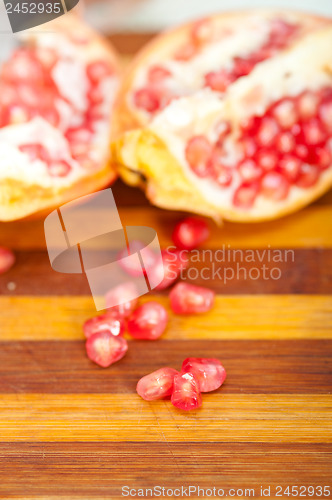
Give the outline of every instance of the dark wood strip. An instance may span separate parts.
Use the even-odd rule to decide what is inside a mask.
[[[290,255],[287,262],[275,263],[270,261],[268,254],[264,256],[261,249],[257,251],[263,257],[261,262],[257,257],[255,262],[243,262],[241,253],[234,252],[234,260],[230,262],[220,261],[221,257],[210,250],[204,250],[206,256],[198,258],[202,261],[198,262],[196,255],[191,255],[190,268],[187,272],[187,279],[197,285],[208,286],[220,294],[318,294],[327,295],[332,293],[332,249],[296,249],[294,253],[294,259]],[[17,263],[12,269],[0,278],[0,294],[7,295],[90,295],[90,290],[85,275],[69,275],[56,272],[52,270],[46,251],[34,251],[30,252],[17,252]],[[15,283],[15,288],[11,288],[9,283]]]
[[[136,489],[156,486],[175,487],[194,485],[207,488],[255,488],[255,497],[260,497],[260,486],[271,487],[271,498],[275,497],[275,489],[278,484],[284,487],[295,485],[316,486],[331,485],[332,445],[324,444],[267,444],[255,443],[176,443],[172,442],[148,443],[47,443],[23,443],[0,443],[0,464],[1,472],[0,493],[5,499],[19,494],[24,498],[36,495],[46,498],[50,495],[63,496],[75,495],[79,498],[103,497],[112,499],[121,497],[121,488],[126,485]]]
[[[56,393],[60,394],[81,393],[134,393],[138,378],[163,366],[171,366],[179,370],[185,357],[216,357],[222,361],[228,373],[228,378],[222,390],[224,394],[324,394],[332,390],[332,340],[243,341],[209,341],[205,340],[149,342],[130,341],[128,354],[122,360],[106,370],[99,367],[88,360],[85,353],[84,342],[85,341],[14,342],[0,342],[0,393]]]
[[[136,33],[134,32],[129,34],[127,33],[119,33],[113,34],[108,37],[111,42],[115,47],[118,52],[123,55],[128,55],[133,56],[142,48],[152,39],[153,39],[156,33]]]

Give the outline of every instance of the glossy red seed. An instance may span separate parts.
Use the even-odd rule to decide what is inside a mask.
[[[128,349],[127,341],[121,337],[112,335],[109,331],[101,331],[96,333],[95,333],[88,338],[86,342],[86,349],[89,359],[100,366],[105,368],[119,360],[125,355]]]
[[[213,173],[213,177],[219,186],[223,187],[227,187],[231,185],[232,183],[233,178],[232,171],[231,169],[225,166],[219,165],[214,165]]]
[[[321,120],[323,124],[326,128],[328,132],[332,133],[332,102],[328,101],[329,102],[324,102],[320,107],[319,113]]]
[[[274,117],[278,123],[282,128],[289,129],[295,124],[299,122],[299,116],[295,101],[291,99],[284,99],[278,103],[273,107],[272,112]]]
[[[193,24],[191,32],[191,36],[194,43],[198,45],[200,45],[209,41],[211,37],[213,27],[211,21],[208,19],[201,19]]]
[[[245,183],[240,185],[235,192],[233,198],[233,204],[237,207],[243,209],[248,209],[253,206],[259,191],[259,183]]]
[[[288,153],[292,152],[295,148],[296,144],[296,142],[292,134],[288,132],[284,132],[286,133],[283,133],[278,136],[276,146],[278,150],[282,153]]]
[[[315,155],[315,164],[316,164],[323,170],[331,166],[332,164],[332,150],[327,147],[323,148],[316,148]]]
[[[0,247],[0,274],[2,274],[8,271],[14,265],[15,261],[15,257],[12,251],[4,247]]]
[[[261,191],[264,196],[270,200],[278,201],[282,200],[286,198],[289,192],[290,186],[289,182],[281,173],[275,172],[269,172],[263,177],[261,185]]]
[[[185,151],[185,155],[191,169],[200,177],[205,177],[210,174],[210,170],[209,161],[213,151],[212,145],[209,141],[205,136],[200,135],[192,137],[188,142]]]
[[[323,143],[327,139],[327,135],[320,121],[320,120],[314,118],[303,124],[303,134],[307,145],[317,145]]]
[[[319,100],[319,96],[311,92],[304,92],[298,99],[297,103],[299,114],[302,119],[306,120],[310,118],[316,117],[318,113]]]
[[[234,78],[230,73],[225,70],[221,70],[217,72],[210,72],[205,75],[205,85],[209,87],[213,90],[217,92],[225,92],[226,89],[233,83],[234,79]]]
[[[142,275],[142,267],[140,259],[138,259],[138,253],[144,249],[144,262],[145,268],[149,270],[152,269],[156,261],[156,257],[155,253],[151,250],[141,241],[135,240],[130,243],[130,250],[125,248],[119,252],[118,260],[120,265],[125,272],[129,275],[133,277],[138,277]],[[136,259],[131,259],[127,257],[131,255],[136,256]]]
[[[23,153],[28,155],[31,161],[40,160],[46,163],[48,163],[50,160],[49,154],[45,147],[38,143],[30,143],[26,144],[23,144],[19,146],[19,150]]]
[[[298,158],[295,156],[289,155],[285,155],[281,160],[279,164],[279,167],[282,173],[290,182],[294,182],[298,177],[299,176],[302,163],[302,160]]]
[[[111,75],[112,75],[113,72],[111,66],[105,61],[102,60],[98,61],[94,61],[88,64],[86,68],[87,75],[91,82],[95,84],[97,84],[105,78]]]
[[[247,159],[242,162],[238,167],[239,173],[241,177],[244,182],[252,182],[257,180],[262,177],[263,173],[262,169],[260,167],[255,161]]]
[[[268,147],[273,145],[279,134],[280,130],[276,121],[267,116],[263,118],[256,137],[259,144],[264,147]]]
[[[152,401],[165,398],[171,396],[173,390],[174,382],[174,378],[178,373],[178,371],[172,368],[168,367],[164,367],[153,372],[143,377],[139,380],[136,388],[137,392],[144,400],[148,401]]]
[[[214,291],[204,287],[200,287],[182,282],[180,282],[174,286],[170,293],[170,304],[174,313],[179,314],[196,314],[205,313],[211,310],[214,305],[215,295]]]
[[[110,311],[116,313],[122,317],[127,317],[133,312],[137,305],[138,299],[136,298],[140,295],[135,284],[131,282],[127,282],[110,289],[105,296],[106,307],[110,309]]]
[[[167,288],[173,284],[180,276],[183,271],[187,268],[188,264],[188,259],[187,252],[183,250],[178,250],[162,250],[162,264],[163,268],[164,276],[163,280],[154,288],[157,290],[163,290]],[[161,272],[157,269],[155,269],[156,275],[158,276],[162,275],[162,270]]]
[[[181,373],[192,373],[199,384],[199,388],[201,392],[208,392],[213,391],[219,388],[224,382],[226,378],[226,370],[221,364],[219,360],[214,358],[188,358],[183,361]]]
[[[309,188],[313,186],[317,183],[319,176],[320,175],[318,167],[312,165],[306,164],[302,164],[301,167],[298,179],[296,180],[296,184],[298,187],[305,188]]]
[[[147,76],[148,82],[152,84],[158,84],[164,82],[165,79],[170,77],[172,74],[170,71],[162,66],[158,65],[154,65],[149,68]]]
[[[52,161],[48,166],[48,170],[49,174],[53,177],[63,177],[67,176],[70,172],[71,171],[71,167],[67,161],[63,160],[59,160],[57,161]]]
[[[131,315],[128,320],[127,326],[129,334],[136,339],[155,340],[159,338],[165,331],[168,321],[168,314],[165,308],[159,303],[154,301],[150,301],[137,308]]]
[[[202,399],[198,383],[194,376],[189,373],[182,373],[184,374],[179,374],[174,377],[174,385],[173,392],[171,397],[171,401],[174,406],[182,410],[188,411],[193,410],[199,408],[202,404]]]
[[[25,81],[40,85],[44,79],[44,71],[42,65],[35,56],[34,51],[28,48],[20,48],[13,53],[11,58],[5,63],[1,69],[1,75],[4,80],[14,84],[19,81]]]
[[[153,113],[158,110],[161,106],[159,96],[152,88],[142,88],[134,93],[134,102],[135,106],[148,112]]]
[[[92,318],[86,321],[83,326],[83,330],[86,338],[88,338],[95,333],[102,331],[107,331],[116,336],[123,336],[125,329],[125,323],[123,318],[118,315],[114,312],[108,312],[106,313]]]
[[[267,150],[261,149],[263,150],[258,151],[256,158],[257,164],[265,171],[267,171],[275,169],[277,165],[279,160],[278,155],[273,151]]]
[[[208,239],[210,235],[209,227],[206,221],[202,219],[194,217],[187,217],[177,223],[174,229],[172,236],[173,241],[176,247],[185,250],[192,250],[198,247]]]

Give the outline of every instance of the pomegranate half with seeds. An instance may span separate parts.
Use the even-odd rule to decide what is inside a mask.
[[[110,165],[109,145],[111,129],[111,116],[114,99],[119,80],[118,61],[113,49],[75,15],[68,14],[35,30],[30,30],[21,36],[19,45],[5,62],[0,63],[0,220],[11,220],[21,218],[33,213],[59,205],[105,186],[115,178],[115,171]]]
[[[290,11],[258,11],[217,16],[183,26],[160,37],[147,48],[134,63],[122,86],[116,110],[118,129],[123,135],[114,145],[113,149],[122,177],[132,184],[144,185],[149,199],[155,204],[165,208],[185,210],[214,217],[247,222],[277,218],[305,206],[332,186],[332,20]],[[197,30],[205,36],[197,37]]]

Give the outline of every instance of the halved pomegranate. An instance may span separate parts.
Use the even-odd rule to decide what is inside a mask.
[[[190,373],[194,375],[199,385],[200,392],[208,392],[213,391],[217,389],[222,385],[226,378],[226,372],[224,368],[218,359],[210,358],[188,358],[183,361],[181,373]]]
[[[100,331],[93,334],[86,340],[86,349],[89,359],[104,368],[108,367],[112,364],[121,359],[126,353],[128,349],[127,341],[124,338],[114,335],[108,331]]]
[[[171,398],[171,401],[174,406],[182,410],[188,411],[193,410],[199,408],[202,404],[202,397],[200,391],[198,382],[193,374],[189,373],[182,373],[174,376],[174,386]]]
[[[114,52],[98,35],[84,24],[76,15],[69,14],[35,30],[29,30],[21,45],[0,68],[0,148],[5,159],[0,170],[0,183],[7,195],[1,199],[0,220],[12,220],[49,207],[60,205],[69,200],[94,191],[110,183],[115,177],[115,171],[110,165],[109,141],[110,137],[110,116],[119,76],[118,62]],[[71,35],[78,32],[84,36],[84,44]]]
[[[170,302],[172,310],[177,314],[198,314],[207,312],[213,308],[215,297],[215,293],[209,289],[188,284],[183,282],[180,282],[174,286],[170,293]]]
[[[165,398],[171,396],[173,390],[174,382],[174,378],[179,372],[173,368],[165,367],[157,370],[143,377],[138,381],[136,389],[138,394],[146,401],[151,401]]]

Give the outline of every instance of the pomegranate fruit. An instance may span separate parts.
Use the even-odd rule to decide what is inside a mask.
[[[158,339],[164,332],[168,322],[168,314],[165,308],[160,303],[153,301],[149,301],[137,308],[130,316],[127,323],[128,333],[133,337],[137,339],[154,340]]]
[[[4,247],[0,247],[0,275],[8,271],[14,265],[15,261],[15,257],[12,251]]]
[[[182,410],[186,411],[193,410],[199,408],[202,404],[202,399],[201,394],[199,389],[199,385],[194,375],[190,373],[182,373],[174,376],[174,384],[173,391],[171,397],[171,401],[174,406]]]
[[[208,392],[213,391],[219,388],[224,382],[226,378],[226,372],[224,368],[218,359],[210,358],[188,358],[183,361],[181,373],[189,373],[193,374],[198,383],[200,392]]]
[[[178,371],[172,368],[164,367],[153,372],[143,377],[138,381],[136,389],[138,394],[146,401],[151,401],[165,398],[171,396],[173,390],[174,382],[174,378],[178,373]]]
[[[215,297],[215,293],[211,290],[205,288],[192,285],[182,282],[180,282],[174,286],[169,295],[171,308],[175,314],[198,314],[207,312],[213,308]]]
[[[86,338],[90,337],[95,333],[102,331],[106,331],[110,332],[113,336],[123,336],[125,329],[125,323],[123,317],[119,316],[114,312],[109,312],[92,318],[86,321],[83,326],[83,330]]]
[[[108,367],[112,364],[121,359],[126,353],[128,349],[127,341],[123,338],[118,336],[114,336],[110,331],[99,331],[91,335],[86,342],[86,349],[89,359],[104,368]]]
[[[202,219],[191,217],[189,217],[182,220],[176,225],[174,230],[172,236],[173,241],[176,247],[186,250],[192,250],[198,247],[208,239],[210,235],[209,225]]]

